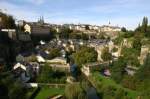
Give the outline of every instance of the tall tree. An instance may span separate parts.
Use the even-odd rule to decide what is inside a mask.
[[[2,25],[1,28],[5,28],[10,29],[16,28],[15,21],[15,19],[10,15],[8,15],[4,13],[0,12],[0,16],[2,19],[1,18],[2,23],[1,21]]]
[[[142,32],[146,33],[145,32],[147,31],[148,23],[148,18],[146,17],[144,17],[142,23],[142,28],[141,26],[142,30],[141,28]]]

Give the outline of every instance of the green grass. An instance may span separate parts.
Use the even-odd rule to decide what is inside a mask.
[[[42,88],[35,98],[36,99],[46,99],[51,96],[53,96],[59,94],[63,95],[64,93],[64,89],[62,88]]]
[[[137,95],[138,97],[138,92],[125,88],[119,84],[116,83],[113,79],[109,78],[106,77],[102,75],[98,72],[95,72],[94,74],[93,72],[92,79],[97,80],[93,82],[101,83],[103,86],[113,86],[117,89],[119,89],[119,88],[123,89],[127,92],[127,96],[131,97],[131,99],[136,99]]]
[[[32,89],[28,89],[27,96],[29,98],[30,98],[32,94],[36,91],[36,88],[30,88]]]

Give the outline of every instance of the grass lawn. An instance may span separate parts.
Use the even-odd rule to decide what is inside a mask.
[[[98,72],[94,72],[96,73],[93,73],[92,78],[91,76],[92,80],[97,80],[93,82],[101,83],[103,86],[109,86],[109,85],[113,86],[118,89],[120,88],[125,90],[127,93],[127,95],[133,99],[136,99],[137,95],[138,97],[138,92],[125,88],[119,84],[116,83],[113,79],[105,77]]]
[[[42,88],[35,98],[36,99],[46,99],[50,96],[57,95],[55,94],[59,94],[63,95],[64,93],[64,89],[62,88],[49,88],[46,87]]]

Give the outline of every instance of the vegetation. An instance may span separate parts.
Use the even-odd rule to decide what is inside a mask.
[[[1,28],[8,29],[15,29],[16,27],[14,18],[10,15],[8,15],[4,13],[0,12],[0,16],[2,19],[2,23],[1,21],[2,25]]]
[[[0,81],[0,99],[17,99],[18,97],[22,99],[26,99],[27,97],[27,89],[22,86],[21,83],[22,82],[16,81],[15,81],[13,77],[12,77],[7,73],[3,74],[5,73],[1,73],[0,78],[1,78]]]
[[[139,67],[140,64],[138,59],[139,51],[135,50],[137,49],[131,48],[122,48],[122,54],[124,58],[124,60],[127,64],[127,65]]]
[[[55,48],[51,49],[50,48],[50,52],[48,56],[49,59],[54,59],[52,58],[59,57],[61,55],[60,50],[61,49]]]
[[[89,90],[91,86],[90,86],[89,82],[85,81],[86,80],[81,80],[80,83],[67,84],[65,90],[65,95],[66,99],[88,99],[88,90]]]
[[[51,67],[47,65],[43,66],[40,74],[37,79],[38,82],[43,83],[65,83],[66,79],[66,74],[63,72],[57,71],[53,71]]]
[[[78,66],[82,66],[80,65],[91,62],[96,62],[97,60],[97,53],[94,48],[92,48],[83,46],[75,53],[73,53],[73,57],[75,61],[75,62]]]
[[[120,83],[122,81],[123,77],[125,74],[125,68],[127,64],[123,58],[121,57],[116,61],[115,61],[112,63],[111,72],[112,75],[111,75],[114,80],[118,83]]]
[[[107,47],[105,47],[102,52],[101,58],[102,56],[103,61],[110,61],[112,58],[112,56],[110,52],[109,53],[109,48]]]
[[[98,72],[94,72],[92,76],[89,77],[91,78],[89,78],[92,83],[95,87],[98,93],[100,98],[105,99],[125,99],[123,98],[128,99],[136,99],[138,95],[138,92],[125,88],[124,88],[119,84],[118,84],[113,80],[109,78],[107,78],[102,75]]]
[[[61,94],[59,95],[64,95],[64,89],[62,88],[51,88],[46,87],[42,88],[35,98],[36,99],[49,99],[47,98],[57,95]]]

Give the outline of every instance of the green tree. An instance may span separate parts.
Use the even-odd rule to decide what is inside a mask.
[[[87,46],[83,46],[79,49],[81,50],[78,50],[75,54],[74,52],[73,57],[75,61],[75,62],[78,66],[82,66],[80,65],[91,62],[96,62],[97,60],[97,53],[94,48],[86,47]]]
[[[15,81],[15,79],[9,74],[11,73],[2,73],[7,75],[1,75],[0,73],[0,79],[1,77],[0,82],[0,99],[17,99],[18,98],[23,99],[27,99],[27,92],[26,88],[22,86],[21,82],[17,81]]]
[[[121,82],[123,78],[125,73],[126,61],[123,59],[125,58],[119,57],[120,58],[116,61],[115,61],[112,63],[111,72],[112,75],[111,75],[114,80],[118,83],[120,83]]]
[[[88,30],[90,30],[89,25],[85,25],[85,29]]]
[[[107,47],[105,47],[102,52],[101,58],[102,56],[103,61],[109,61],[113,58],[112,57],[111,53],[109,53],[109,48]]]
[[[50,59],[52,59],[61,55],[60,50],[61,49],[56,48],[52,48],[54,49],[51,49],[49,54],[48,57]]]
[[[139,51],[133,48],[124,48],[123,46],[121,53],[123,55],[125,62],[126,60],[127,65],[134,66],[138,67],[140,64],[138,59]]]
[[[127,32],[126,28],[124,27],[122,27],[121,30],[123,32]]]
[[[60,33],[60,38],[67,39],[69,38],[70,33],[74,32],[68,28],[63,27],[60,31],[59,35]]]
[[[0,12],[0,16],[2,19],[2,28],[11,29],[17,28],[16,27],[14,18],[10,15],[8,15],[4,13]]]
[[[142,22],[141,31],[145,33],[147,30],[148,22],[148,18],[146,17],[144,17]]]
[[[47,65],[43,66],[40,74],[37,79],[38,82],[44,83],[48,83],[50,78],[52,74],[52,68],[46,64]]]

